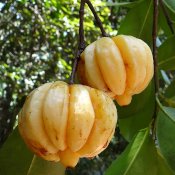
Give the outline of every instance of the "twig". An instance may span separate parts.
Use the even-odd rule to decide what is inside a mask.
[[[83,21],[84,19],[84,12],[85,0],[81,0],[81,3],[79,13],[80,22],[79,23],[79,35],[78,50],[73,64],[72,71],[70,78],[70,84],[73,84],[74,82],[75,75],[78,63],[80,56],[80,55],[84,49],[85,48],[84,33]]]
[[[154,3],[153,6],[154,7],[153,12],[153,26],[152,31],[153,47],[153,52],[154,68],[154,77],[155,93],[155,98],[159,90],[159,87],[158,72],[157,55],[157,50],[156,41],[157,35],[158,13],[158,6],[159,0],[154,0],[153,3]],[[155,133],[154,135],[155,131],[154,133],[155,127],[155,121],[157,114],[158,110],[158,106],[156,102],[156,99],[155,102],[155,107],[153,117],[152,126],[151,130],[152,128],[152,133],[155,140]]]
[[[93,14],[98,26],[99,26],[100,30],[101,30],[102,36],[106,37],[107,36],[108,36],[103,27],[102,23],[95,10],[91,2],[89,1],[91,0],[86,0],[86,2]]]
[[[157,93],[159,89],[158,73],[157,58],[157,49],[156,42],[157,34],[158,14],[158,4],[159,0],[154,0],[154,4],[153,19],[153,27],[152,31],[153,45],[153,52],[154,68],[154,74],[155,88],[155,92]]]
[[[166,8],[165,8],[163,3],[162,0],[160,0],[160,5],[162,9],[166,19],[168,25],[173,35],[174,33],[175,35],[175,31],[173,27],[173,24],[167,11],[166,12]]]
[[[84,34],[84,29],[83,25],[84,17],[84,7],[86,2],[92,12],[97,23],[97,24],[99,27],[101,31],[103,37],[104,35],[104,37],[108,36],[103,27],[102,23],[95,10],[92,4],[89,0],[81,0],[81,2],[79,14],[80,21],[79,24],[79,35],[78,50],[73,64],[72,71],[70,78],[70,82],[68,83],[72,84],[74,83],[75,75],[78,64],[79,59],[81,54],[83,51],[85,47]]]

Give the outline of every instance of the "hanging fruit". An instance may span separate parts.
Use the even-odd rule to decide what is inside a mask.
[[[81,55],[78,67],[78,76],[81,83],[107,92],[110,96],[115,98],[119,105],[126,105],[130,104],[133,95],[141,93],[148,85],[151,80],[153,76],[153,59],[151,51],[147,44],[141,40],[131,36],[119,35],[111,38],[107,37],[103,37],[94,42],[88,46],[86,48]]]
[[[61,161],[65,166],[74,167],[77,163],[80,157],[94,157],[104,150],[108,145],[114,133],[117,120],[117,110],[112,100],[104,92],[82,85],[69,85],[64,82],[58,81],[53,83],[47,83],[41,86],[30,93],[26,100],[24,105],[19,114],[19,131],[25,142],[32,151],[39,156],[47,160],[54,161]]]

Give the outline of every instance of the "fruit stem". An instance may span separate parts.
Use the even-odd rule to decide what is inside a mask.
[[[74,60],[74,61],[71,74],[70,79],[70,84],[73,84],[74,83],[75,75],[79,59],[80,55],[83,51],[85,47],[84,34],[84,29],[83,25],[84,17],[84,12],[85,0],[81,0],[81,3],[79,13],[79,20],[80,18],[79,25],[79,35],[78,48],[75,59]]]
[[[152,31],[153,47],[153,52],[154,68],[154,77],[155,93],[155,108],[153,116],[152,127],[152,132],[154,139],[156,139],[155,136],[155,121],[157,116],[158,110],[158,105],[156,101],[156,97],[158,93],[159,89],[159,84],[158,73],[157,56],[157,48],[156,43],[157,35],[158,13],[158,6],[159,0],[154,0],[153,3],[153,8],[154,6],[153,13],[153,26]]]
[[[157,93],[159,89],[158,73],[157,58],[157,49],[156,42],[157,36],[157,32],[158,16],[158,1],[160,0],[154,0],[154,4],[153,19],[153,27],[152,31],[153,45],[153,52],[154,68],[154,74],[155,88],[155,92]]]
[[[79,13],[79,20],[80,18],[79,25],[79,35],[78,48],[75,59],[74,60],[73,67],[72,65],[72,70],[69,83],[72,84],[74,83],[75,75],[78,64],[79,59],[81,54],[85,48],[84,33],[84,28],[83,24],[84,18],[84,7],[86,2],[92,12],[97,23],[97,24],[99,27],[101,31],[103,37],[107,37],[108,36],[103,27],[102,23],[95,10],[92,4],[89,0],[81,0],[80,8]]]
[[[86,0],[86,2],[90,9],[93,14],[97,24],[99,27],[101,31],[103,37],[107,37],[108,35],[105,31],[104,29],[101,21],[94,8],[91,2],[89,1],[91,0]]]

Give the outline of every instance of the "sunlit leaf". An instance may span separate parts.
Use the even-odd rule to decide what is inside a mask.
[[[106,175],[137,175],[141,174],[146,175],[157,175],[157,169],[156,165],[157,159],[156,150],[152,139],[149,134],[149,130],[148,128],[138,132],[138,133],[131,143],[130,143],[126,149],[117,160],[115,160],[112,164],[107,170],[105,174]]]
[[[148,0],[144,0],[144,1],[140,3],[130,10],[121,24],[120,28],[119,29],[119,34],[123,34],[132,35],[134,36],[142,39],[151,45],[152,39],[152,15],[153,7],[152,2],[154,1]]]

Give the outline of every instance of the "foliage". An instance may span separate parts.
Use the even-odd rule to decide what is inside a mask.
[[[0,3],[0,90],[0,142],[3,143],[13,127],[16,119],[16,115],[21,107],[27,94],[35,87],[45,82],[60,79],[67,81],[70,74],[72,61],[74,57],[74,53],[77,48],[78,32],[78,16],[79,4],[76,0],[66,1],[47,0],[43,1],[39,0],[11,0]],[[173,0],[163,0],[163,6],[168,16],[164,12],[162,6],[159,5],[159,14],[157,44],[158,48],[158,76],[160,85],[158,94],[155,94],[154,79],[144,92],[135,96],[131,104],[126,107],[120,107],[116,104],[119,115],[119,128],[116,129],[115,137],[107,150],[103,152],[100,156],[92,160],[81,160],[79,165],[73,170],[67,170],[67,174],[96,174],[94,175],[103,174],[107,175],[120,174],[118,175],[128,174],[135,175],[140,174],[171,175],[175,174],[175,145],[173,132],[175,133],[174,119],[175,113],[175,93],[174,89],[175,81],[175,65],[174,39],[175,32],[169,28],[171,27],[175,30],[175,8]],[[153,1],[149,0],[123,1],[107,1],[91,1],[100,17],[107,32],[111,35],[116,35],[116,33],[132,35],[140,38],[146,42],[152,48]],[[25,147],[15,130],[2,147],[0,154],[0,174],[2,174],[2,167],[8,167],[8,165],[14,165],[10,171],[15,173],[15,169],[19,169],[19,161],[22,166],[21,171],[25,172],[31,163],[32,155]],[[85,39],[88,44],[100,36],[99,31],[89,9],[85,8]],[[42,162],[36,159],[35,168]],[[10,162],[6,157],[11,154]],[[15,159],[17,153],[20,160]],[[129,143],[126,148],[127,143],[123,138],[124,137]],[[153,123],[152,119],[153,117],[157,119]],[[48,163],[46,167],[53,167]],[[168,17],[171,22],[166,22]],[[121,153],[125,147],[125,151]]]
[[[57,165],[57,163],[49,162],[45,161],[37,157],[33,157],[33,154],[27,148],[24,142],[22,141],[18,131],[18,128],[16,128],[13,133],[9,138],[7,142],[5,143],[0,151],[0,155],[1,163],[0,170],[0,174],[11,174],[13,171],[13,175],[25,174],[30,175],[34,175],[36,172],[41,174],[46,175],[50,173],[53,175],[57,175],[58,173],[56,172],[60,171],[60,175],[64,174],[64,168],[61,164]],[[17,156],[21,157],[17,160],[16,158]]]
[[[148,175],[150,174],[155,175],[157,172],[156,165],[155,167],[156,161],[156,150],[154,146],[153,142],[149,135],[149,128],[147,128],[145,129],[140,131],[133,140],[128,146],[126,150],[123,153],[117,160],[112,163],[111,167],[107,170],[106,174],[108,175],[121,174],[125,174],[129,175],[136,174],[143,174]]]

